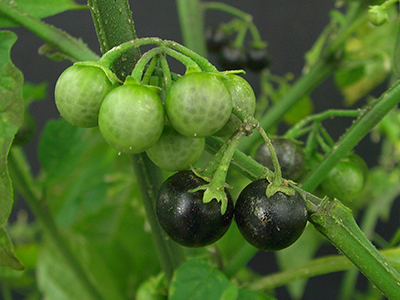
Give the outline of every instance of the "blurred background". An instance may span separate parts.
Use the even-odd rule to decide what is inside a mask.
[[[310,48],[323,29],[329,23],[329,11],[334,8],[335,1],[300,1],[296,0],[276,1],[254,0],[248,1],[233,0],[224,2],[253,15],[254,22],[260,31],[263,40],[267,42],[272,59],[270,68],[272,73],[281,76],[291,72],[296,79],[301,73],[304,63],[304,55]],[[47,82],[47,99],[33,104],[30,110],[37,122],[37,132],[34,140],[25,147],[35,173],[39,170],[39,164],[36,154],[37,142],[44,124],[50,119],[60,118],[54,102],[54,86],[57,79],[64,69],[69,66],[70,62],[54,62],[45,57],[38,54],[38,49],[44,42],[25,29],[18,28],[14,30],[19,38],[12,50],[12,59],[15,64],[25,75],[25,81],[35,83]],[[138,37],[155,36],[166,39],[182,42],[175,1],[169,0],[164,1],[150,0],[131,0],[130,3]],[[86,42],[91,49],[100,54],[99,46],[89,10],[83,10],[64,13],[55,17],[45,18],[47,22]],[[312,289],[307,289],[303,299],[335,299],[338,292],[340,273],[311,279]],[[335,88],[331,77],[312,93],[315,113],[328,108],[337,108],[342,106],[342,96]],[[272,253],[259,253],[250,263],[253,269],[263,275],[277,270]],[[365,159],[369,166],[373,166],[376,162],[377,153],[379,149],[379,144],[373,143],[368,136],[356,147],[356,152]],[[205,27],[216,25],[221,22],[231,20],[230,16],[221,12],[209,12],[206,16]],[[344,121],[339,124],[327,123],[327,129],[335,139],[342,134],[351,121]],[[243,76],[252,84],[256,94],[260,92],[259,82],[256,75],[252,71]],[[392,226],[396,229],[397,225],[382,223],[377,226],[383,236],[388,235]],[[318,255],[333,253],[338,253],[332,246],[321,247]],[[372,92],[377,96],[387,88],[383,85]],[[278,295],[278,299],[289,299],[283,288]],[[398,205],[394,205],[396,217],[391,219],[397,220],[398,210]],[[323,294],[316,292],[315,287],[319,287]],[[85,1],[80,0],[75,2],[85,5]],[[362,285],[365,283],[362,278],[358,284]],[[211,61],[215,63],[215,57],[211,57]]]

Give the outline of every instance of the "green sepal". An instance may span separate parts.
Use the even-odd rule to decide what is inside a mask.
[[[158,93],[162,92],[162,89],[160,87],[152,85],[146,85],[142,84],[136,80],[133,76],[127,76],[124,82],[124,85],[140,85],[145,87],[149,89],[158,94]]]
[[[192,73],[202,72],[201,68],[197,66],[189,66],[191,67],[187,67],[185,73],[185,75]]]
[[[121,83],[121,80],[108,68],[97,62],[91,61],[80,61],[73,64],[75,65],[88,66],[92,67],[96,67],[102,69],[112,84],[116,85],[117,83]]]
[[[266,195],[268,198],[272,197],[275,193],[280,192],[285,194],[288,196],[292,196],[295,194],[295,190],[291,187],[285,184],[285,180],[282,184],[277,184],[273,182],[270,183],[267,187],[266,191]]]
[[[230,187],[228,186],[222,186],[220,185],[216,187],[215,188],[211,181],[211,183],[197,187],[188,191],[191,193],[193,193],[200,190],[205,190],[203,196],[203,203],[208,203],[215,199],[217,201],[221,203],[221,214],[224,215],[227,209],[228,202],[228,198],[225,192],[225,187]]]

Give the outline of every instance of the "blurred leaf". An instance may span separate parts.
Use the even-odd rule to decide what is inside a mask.
[[[276,298],[266,294],[259,291],[248,290],[240,287],[238,297],[237,296],[236,300],[276,300]]]
[[[23,78],[22,74],[13,64],[10,59],[10,51],[17,38],[14,33],[7,31],[0,31],[0,150],[0,209],[0,225],[4,224],[8,218],[11,211],[13,200],[13,193],[7,167],[7,157],[13,138],[22,122],[23,116],[22,90]]]
[[[375,55],[358,61],[354,60],[336,71],[334,77],[336,85],[340,88],[344,97],[345,105],[350,106],[369,92],[385,80],[390,71],[390,66],[389,57],[384,52],[379,55]]]
[[[78,278],[76,278],[70,267],[60,255],[53,244],[48,239],[44,239],[41,250],[39,254],[36,271],[38,287],[45,299],[50,300],[92,299],[92,297],[88,294]]]
[[[29,82],[25,82],[23,86],[23,97],[25,106],[27,106],[32,102],[42,100],[46,98],[47,94],[47,88],[48,86],[47,82],[42,82],[38,84],[31,83]]]
[[[50,120],[46,125],[43,131],[38,147],[38,153],[42,168],[44,170],[48,180],[55,180],[68,174],[77,167],[78,162],[80,155],[88,145],[88,134],[89,130],[71,125],[63,119],[58,119],[56,120]]]
[[[105,142],[97,128],[85,129],[72,126],[62,119],[50,121],[46,126],[39,144],[39,156],[43,166],[42,181],[46,191],[46,198],[57,222],[61,227],[68,231],[71,244],[78,256],[97,282],[107,299],[128,299],[133,298],[139,285],[150,276],[153,276],[159,272],[159,263],[149,228],[146,222],[139,191],[128,156],[119,154]],[[61,276],[52,281],[64,280]]]
[[[376,27],[367,22],[365,25],[359,27],[355,36],[347,40],[340,63],[334,74],[334,79],[337,86],[342,92],[346,106],[350,106],[371,91],[385,80],[390,73],[392,68],[392,59],[396,38],[397,26],[394,22],[390,22],[384,25]]]
[[[314,108],[313,104],[309,95],[304,95],[300,100],[287,111],[283,117],[284,121],[290,125],[294,125],[295,124],[299,121],[311,114],[312,114]]]
[[[395,45],[393,57],[393,70],[397,77],[400,77],[400,32],[399,28],[398,28]],[[397,26],[400,27],[400,18],[398,21],[399,25]]]
[[[22,90],[23,78],[22,74],[13,64],[10,59],[10,51],[17,38],[14,33],[7,31],[1,31],[0,34],[0,150],[0,225],[3,225],[7,220],[10,214],[13,203],[13,190],[7,167],[7,158],[13,138],[22,122],[23,116]],[[11,241],[3,227],[0,227],[0,265],[10,267],[17,270],[21,270],[24,268],[22,264],[14,254]]]
[[[1,228],[0,226],[0,266],[7,267],[9,267],[15,270],[23,270],[24,268],[23,264],[22,263],[15,255],[13,251],[13,248],[12,243],[8,235],[2,226]]]
[[[176,271],[176,272],[170,287],[169,296],[169,300],[193,300],[197,299],[202,300],[206,299],[209,300],[219,300],[226,289],[230,288],[230,282],[222,272],[208,264],[206,261],[198,258],[192,258],[183,263]]]
[[[87,6],[79,5],[73,0],[14,0],[11,2],[7,0],[0,0],[1,1],[6,3],[10,3],[13,7],[19,10],[27,13],[40,19],[58,14],[68,10],[84,9]],[[19,24],[14,22],[6,17],[0,13],[0,27],[11,27],[20,26]]]

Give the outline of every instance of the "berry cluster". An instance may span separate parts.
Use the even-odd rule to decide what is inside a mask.
[[[206,37],[207,47],[210,52],[217,54],[219,63],[223,69],[227,70],[242,69],[248,69],[258,73],[270,65],[270,57],[265,43],[254,43],[249,46],[238,45],[231,40],[231,34],[226,30],[225,30],[223,25],[217,25],[219,26],[209,27],[206,31]]]
[[[255,95],[249,83],[240,76],[233,73],[220,73],[214,67],[204,70],[198,67],[188,67],[185,75],[179,76],[172,80],[171,74],[164,73],[159,76],[165,78],[159,82],[168,82],[168,86],[152,86],[147,83],[152,65],[154,71],[155,63],[147,65],[146,75],[140,74],[138,80],[132,75],[121,84],[114,74],[100,62],[79,62],[68,68],[60,75],[55,88],[55,103],[62,117],[75,126],[86,127],[98,127],[105,140],[113,147],[122,152],[132,154],[146,152],[152,161],[161,168],[170,171],[177,171],[186,169],[200,158],[205,146],[205,137],[212,135],[230,136],[242,122],[232,112],[234,105],[250,115],[254,115],[256,100]],[[166,50],[162,47],[153,48],[153,60],[161,60],[160,65],[169,71],[164,62],[156,54]],[[170,53],[192,66],[193,60],[176,51]],[[132,74],[142,72],[141,63],[138,63]],[[203,63],[208,66],[209,62]]]

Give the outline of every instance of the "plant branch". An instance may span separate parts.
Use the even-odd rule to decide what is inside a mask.
[[[264,277],[249,285],[248,288],[256,290],[266,290],[276,288],[287,284],[295,280],[309,278],[326,274],[353,269],[353,266],[350,261],[343,256],[333,255],[315,259],[303,265],[296,268],[269,275]],[[398,259],[399,247],[394,249],[384,250],[381,252],[396,269],[400,269],[400,263]]]
[[[160,227],[156,216],[154,206],[158,189],[161,184],[162,176],[161,170],[154,165],[147,157],[145,153],[132,156],[132,163],[139,187],[145,209],[153,232],[153,236],[158,250],[160,263],[163,268],[168,280],[170,280],[173,272],[183,259],[183,254],[180,248],[172,242],[166,240]],[[94,22],[102,52],[104,53],[115,47],[131,47],[137,40],[133,21],[127,0],[116,0],[112,1],[104,0],[89,0],[89,4],[91,8]],[[140,58],[140,53],[139,46],[135,44],[131,49],[120,56],[120,61],[114,64],[116,75],[121,78],[124,78],[131,73],[133,68]],[[143,43],[158,41],[160,39],[145,39]],[[124,42],[126,46],[121,46]],[[117,52],[122,49],[116,49]]]
[[[116,0],[112,1],[106,0],[88,0],[88,4],[92,14],[93,21],[99,41],[101,52],[104,53],[113,48],[125,42],[136,39],[137,37],[131,12],[129,6],[129,2],[125,0]],[[138,47],[134,47],[121,55],[114,64],[114,70],[118,77],[123,80],[127,76],[130,74],[137,61],[140,57],[140,52]]]
[[[131,156],[132,163],[138,183],[141,188],[140,190],[142,199],[148,220],[150,224],[162,267],[168,280],[171,280],[175,267],[176,269],[183,260],[183,252],[180,246],[170,241],[166,236],[159,224],[155,209],[155,201],[159,188],[162,183],[162,177],[159,169],[153,164],[151,162],[145,153],[144,153]]]
[[[67,33],[32,16],[19,10],[3,1],[0,1],[0,12],[12,20],[23,26],[48,43],[56,47],[64,54],[74,61],[97,61],[100,57],[86,46],[87,45],[80,40],[72,37]]]

